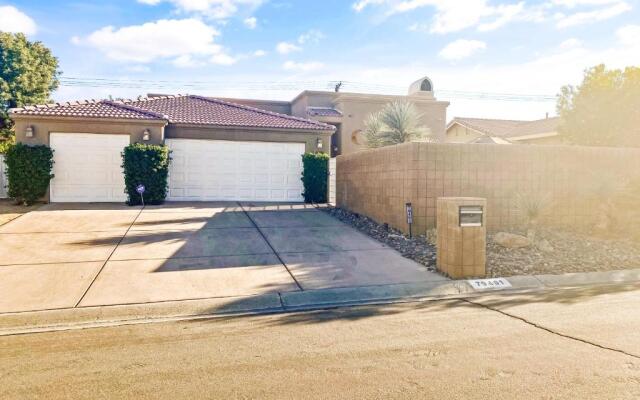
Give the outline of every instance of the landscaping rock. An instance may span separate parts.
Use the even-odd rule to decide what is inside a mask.
[[[559,274],[575,272],[591,272],[630,269],[640,268],[640,243],[627,238],[607,239],[576,232],[564,231],[557,229],[538,229],[537,235],[538,239],[535,246],[512,249],[508,249],[499,245],[490,237],[487,243],[487,272],[490,277],[501,277],[515,275],[546,274]]]
[[[343,222],[347,223],[370,236],[398,251],[405,257],[424,265],[431,271],[436,271],[436,247],[428,243],[424,235],[415,236],[410,239],[400,231],[392,228],[385,224],[379,224],[371,219],[339,208],[327,208],[323,210]]]
[[[546,253],[552,252],[554,251],[554,247],[545,239],[543,239],[536,244],[536,246],[538,249],[539,250]]]
[[[558,274],[573,272],[591,272],[640,268],[640,243],[627,238],[605,239],[578,233],[554,229],[536,228],[536,244],[518,248],[506,248],[496,242],[495,235],[489,234],[487,242],[487,277],[506,277],[515,275]],[[323,210],[338,219],[353,226],[362,232],[384,243],[398,251],[405,257],[422,264],[430,271],[436,271],[436,253],[437,233],[434,229],[427,231],[425,236],[418,236],[410,239],[399,231],[392,228],[387,228],[364,216],[359,216],[339,208],[328,208]],[[515,235],[525,237],[526,230]]]
[[[518,248],[527,247],[531,245],[530,239],[525,236],[504,232],[499,232],[494,236],[493,241],[499,245],[503,247],[513,249]]]

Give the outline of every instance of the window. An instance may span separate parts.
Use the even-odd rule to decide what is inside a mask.
[[[422,82],[420,89],[422,91],[432,91],[432,86],[431,82],[427,79],[424,79]]]

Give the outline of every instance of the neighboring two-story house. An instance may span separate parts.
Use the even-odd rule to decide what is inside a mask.
[[[336,132],[331,136],[331,157],[343,154],[348,154],[366,148],[364,138],[362,134],[365,119],[371,114],[380,110],[387,104],[394,101],[408,101],[413,103],[421,117],[421,122],[438,141],[444,141],[446,136],[446,112],[449,102],[439,101],[434,97],[432,81],[428,77],[424,77],[411,84],[407,96],[354,93],[331,91],[304,91],[290,101],[257,100],[229,98],[224,100],[236,103],[302,118],[314,120],[336,126]]]

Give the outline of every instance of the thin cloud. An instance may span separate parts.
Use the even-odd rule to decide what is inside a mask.
[[[383,17],[387,18],[397,14],[410,13],[420,8],[429,7],[434,8],[434,14],[430,22],[418,22],[409,26],[410,31],[424,31],[437,34],[447,34],[473,28],[480,32],[493,31],[513,22],[536,22],[555,21],[558,28],[562,28],[605,20],[619,15],[630,10],[632,6],[625,0],[552,0],[533,4],[523,1],[508,3],[491,4],[486,0],[361,0],[352,4],[352,8],[358,13],[368,8],[378,8],[383,10]]]
[[[289,71],[306,72],[315,71],[323,68],[324,64],[320,62],[299,62],[301,63],[290,61],[286,61],[283,65],[283,69]]]
[[[615,17],[631,10],[632,9],[631,5],[625,2],[617,2],[615,4],[595,10],[574,13],[569,15],[559,14],[556,15],[557,22],[556,26],[559,28],[566,28],[606,20]]]
[[[139,3],[154,6],[164,2],[171,3],[174,7],[177,13],[188,14],[194,14],[217,20],[229,18],[239,13],[250,13],[254,11],[263,4],[266,0],[138,0]]]
[[[325,38],[325,36],[322,32],[318,30],[312,29],[302,34],[298,37],[297,42],[302,45],[302,44],[309,43],[317,43],[321,40]]]
[[[280,54],[281,54],[285,55],[293,52],[301,51],[302,49],[301,47],[295,44],[288,42],[281,42],[276,45],[276,51]]]
[[[636,47],[640,47],[640,25],[627,25],[620,28],[616,31],[616,35],[620,43],[625,46]]]
[[[461,59],[467,58],[477,53],[486,49],[486,42],[475,40],[460,39],[450,43],[439,52],[439,56],[445,60],[454,61],[463,60]]]
[[[244,18],[243,22],[246,27],[250,29],[255,29],[257,26],[257,18],[253,17],[250,17],[245,19]]]
[[[0,31],[15,33],[23,33],[27,35],[33,35],[37,33],[37,25],[33,19],[15,7],[11,6],[0,6]]]

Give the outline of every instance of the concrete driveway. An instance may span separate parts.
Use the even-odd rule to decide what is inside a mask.
[[[441,276],[427,271],[424,267],[400,256],[396,251],[360,233],[311,205],[217,203],[177,203],[139,208],[107,204],[50,204],[0,227],[0,313],[94,306],[142,303],[250,295],[274,292],[443,280]]]

